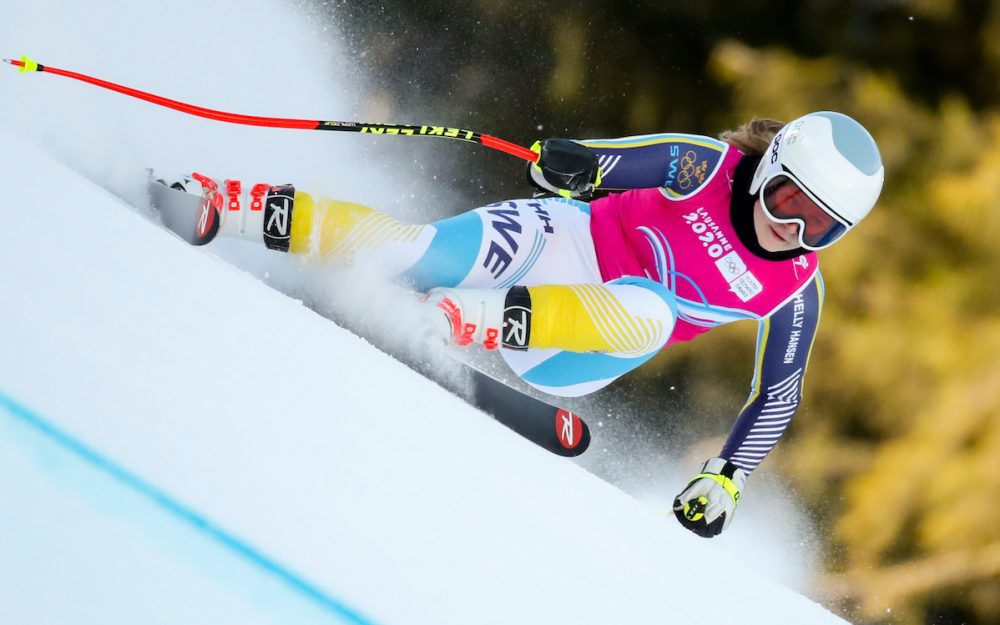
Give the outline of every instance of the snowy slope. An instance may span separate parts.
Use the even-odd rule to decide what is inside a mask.
[[[708,613],[713,623],[843,622],[820,607],[743,566],[713,544],[695,537],[569,462],[540,451],[332,323],[201,250],[188,247],[123,205],[119,200],[21,140],[0,132],[0,186],[32,192],[5,195],[0,212],[6,235],[0,250],[0,330],[1,502],[18,502],[0,522],[0,618],[9,623],[58,623],[65,614],[87,615],[82,622],[127,623],[129,614],[155,613],[162,622],[191,622],[191,612],[212,615],[211,622],[265,622],[299,613],[302,621],[398,623],[650,623],[703,621]]]
[[[842,622],[811,603],[765,580],[764,570],[802,588],[810,548],[787,501],[769,495],[767,467],[757,472],[738,521],[722,540],[703,541],[567,461],[547,456],[301,305],[219,260],[220,256],[290,292],[312,297],[327,286],[299,268],[249,246],[188,249],[92,182],[138,201],[144,166],[292,182],[313,192],[376,205],[404,219],[423,220],[469,208],[457,189],[422,179],[422,159],[505,158],[460,144],[240,128],[193,118],[51,76],[24,75],[0,66],[0,219],[4,234],[0,253],[0,623],[544,623],[671,622],[693,618],[721,623]],[[345,37],[306,0],[172,0],[168,5],[117,0],[38,0],[5,6],[0,31],[4,57],[20,54],[217,109],[306,118],[462,123],[405,108],[405,92],[392,92],[398,109],[386,109],[386,87],[363,75],[367,51],[348,49]],[[695,465],[676,471],[661,467],[634,491],[652,492],[659,510]],[[638,454],[615,461],[628,468],[647,459]],[[749,570],[725,552],[726,547],[754,566]]]

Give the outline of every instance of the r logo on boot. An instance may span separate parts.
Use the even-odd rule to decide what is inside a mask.
[[[292,185],[271,186],[264,204],[264,216],[263,237],[266,246],[270,249],[287,252],[289,248],[291,224],[293,214],[294,198],[295,191]]]

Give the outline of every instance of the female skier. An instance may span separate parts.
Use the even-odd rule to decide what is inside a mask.
[[[163,184],[201,196],[202,213],[193,242],[203,245],[218,235],[254,240],[274,250],[377,265],[422,293],[443,335],[456,345],[480,344],[499,351],[516,373],[534,387],[559,396],[578,396],[595,391],[642,364],[667,345],[691,339],[721,324],[748,318],[758,322],[756,365],[750,395],[718,457],[709,459],[673,503],[680,524],[702,536],[716,536],[731,523],[747,478],[779,440],[799,405],[804,374],[822,306],[823,285],[815,252],[836,242],[870,212],[882,190],[883,168],[875,140],[858,122],[842,114],[817,111],[784,125],[773,120],[755,120],[715,138],[682,134],[660,134],[609,140],[548,139],[534,146],[541,158],[529,167],[530,181],[555,197],[503,201],[425,226],[407,225],[365,206],[314,197],[290,187],[222,181],[195,174]],[[586,203],[596,187],[615,192]]]

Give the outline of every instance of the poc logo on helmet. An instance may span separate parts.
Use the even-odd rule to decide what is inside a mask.
[[[783,134],[782,132],[778,132],[775,136],[772,142],[772,145],[770,153],[770,161],[772,164],[776,163],[779,157],[778,154],[781,141]]]

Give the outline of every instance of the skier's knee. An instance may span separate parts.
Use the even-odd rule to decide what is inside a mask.
[[[673,329],[676,313],[676,305],[666,289],[657,288],[655,282],[628,279],[604,284],[552,285],[529,288],[532,316],[531,347],[551,347],[577,352],[601,352],[638,357],[655,353],[666,343]]]
[[[671,327],[676,320],[678,313],[676,294],[661,283],[648,278],[632,276],[626,276],[612,281],[607,284],[611,285],[628,286],[642,289],[651,295],[653,299],[648,300],[645,304],[659,311],[655,314],[665,320],[669,318]]]
[[[628,349],[624,352],[632,356],[647,356],[659,351],[668,341],[673,331],[678,313],[675,295],[661,283],[647,278],[635,277],[623,277],[605,285],[615,297],[621,319],[627,319],[632,329],[631,337],[626,333]]]

